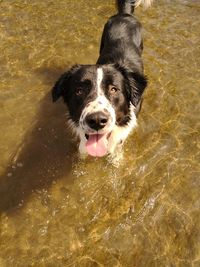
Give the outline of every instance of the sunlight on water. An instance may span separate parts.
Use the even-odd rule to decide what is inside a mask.
[[[0,57],[1,75],[0,103],[1,107],[0,177],[0,267],[13,266],[83,266],[164,267],[168,266],[185,267],[200,267],[200,178],[199,158],[200,70],[200,19],[200,2],[193,0],[157,0],[149,10],[137,9],[136,14],[144,26],[144,58],[145,72],[149,79],[149,84],[145,97],[137,128],[128,139],[124,147],[123,158],[117,167],[113,166],[107,158],[80,160],[77,153],[77,145],[66,123],[66,110],[62,100],[55,104],[51,102],[50,89],[61,73],[75,63],[92,64],[97,60],[102,29],[108,17],[115,13],[114,0],[104,1],[65,1],[38,1],[15,0],[11,1],[0,1],[1,12],[0,21],[1,53]]]

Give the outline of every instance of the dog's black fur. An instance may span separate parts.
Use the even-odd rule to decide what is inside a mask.
[[[55,85],[52,91],[53,101],[56,101],[61,95],[68,107],[70,121],[77,127],[81,126],[84,128],[82,124],[86,124],[87,120],[80,121],[82,113],[90,102],[94,101],[98,97],[96,89],[97,85],[97,69],[101,67],[103,74],[103,78],[101,82],[101,88],[104,95],[110,103],[110,105],[114,108],[116,116],[116,120],[115,124],[122,127],[126,127],[131,119],[130,104],[134,106],[135,117],[140,109],[142,95],[147,85],[147,80],[143,73],[143,65],[141,56],[143,48],[142,33],[142,28],[140,23],[133,14],[135,1],[127,0],[117,0],[118,9],[118,13],[110,18],[106,24],[103,31],[100,48],[100,55],[95,65],[75,65],[68,71],[62,75]],[[97,127],[93,129],[90,127],[91,133],[102,128]],[[106,110],[104,115],[110,117]],[[90,134],[87,129],[84,134]],[[101,122],[101,118],[96,119],[96,120]],[[109,117],[105,119],[109,122]]]

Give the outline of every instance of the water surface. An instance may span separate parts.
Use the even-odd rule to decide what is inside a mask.
[[[77,146],[66,124],[65,107],[60,100],[55,104],[51,103],[50,89],[61,73],[75,63],[90,64],[94,63],[98,57],[99,44],[102,30],[107,18],[115,12],[114,0],[105,1],[93,0],[77,1],[67,0],[45,1],[9,0],[0,2],[1,13],[0,20],[1,53],[0,58],[1,78],[0,101],[1,108],[0,119],[1,140],[0,145],[0,210],[1,214],[0,227],[0,267],[47,266],[67,266],[144,267],[196,267],[200,266],[200,170],[199,166],[200,62],[200,2],[193,0],[158,0],[149,10],[137,9],[136,13],[145,28],[144,55],[145,72],[149,79],[149,85],[145,97],[137,128],[128,139],[124,148],[124,159],[118,168],[112,166],[107,159],[88,159],[84,161],[79,160],[77,153]]]

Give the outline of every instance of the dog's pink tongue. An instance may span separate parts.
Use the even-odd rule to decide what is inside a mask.
[[[96,157],[101,157],[105,155],[106,155],[107,151],[108,139],[107,141],[106,134],[91,134],[88,139],[86,143],[86,148],[89,155]]]

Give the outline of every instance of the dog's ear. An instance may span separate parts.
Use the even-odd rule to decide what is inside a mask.
[[[63,73],[57,81],[52,89],[52,98],[53,102],[57,101],[62,95],[63,97],[63,91],[64,93],[65,87],[66,87],[69,80],[70,75],[70,71]]]
[[[130,100],[132,104],[133,104],[136,108],[139,103],[143,94],[144,91],[147,86],[147,78],[143,75],[136,72],[129,72],[127,76],[128,80],[128,88]]]
[[[125,80],[125,84],[127,96],[130,102],[131,102],[136,108],[139,103],[141,99],[142,95],[144,91],[147,86],[147,79],[144,75],[139,73],[139,72],[131,70],[125,66],[119,65],[118,64],[114,66],[122,73],[122,74]]]
[[[69,84],[71,76],[82,66],[80,65],[74,65],[71,69],[61,75],[59,79],[57,81],[52,89],[52,98],[53,102],[57,101],[60,97],[64,95],[65,89],[66,91],[69,86]]]

